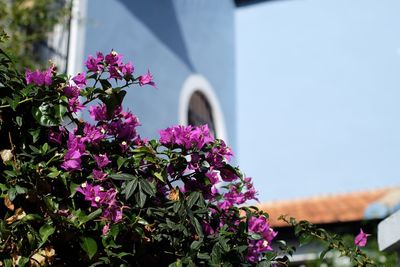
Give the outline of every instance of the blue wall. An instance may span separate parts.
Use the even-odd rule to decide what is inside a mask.
[[[94,54],[97,50],[106,52],[113,49],[124,55],[125,60],[132,60],[136,68],[136,74],[144,73],[148,68],[153,73],[158,89],[150,87],[138,87],[130,89],[126,99],[130,109],[139,117],[143,125],[139,131],[146,137],[157,137],[157,130],[167,127],[178,122],[179,97],[181,88],[185,80],[190,74],[197,73],[206,77],[214,89],[219,99],[225,118],[230,144],[234,146],[236,137],[235,100],[234,21],[234,6],[233,1],[229,0],[210,1],[206,0],[186,1],[146,0],[88,0],[86,34],[85,55]]]
[[[254,178],[263,200],[289,198],[366,189],[400,184],[400,2],[396,0],[379,1],[373,0],[301,0],[271,1],[237,10],[237,55],[239,125],[239,161],[246,173]]]

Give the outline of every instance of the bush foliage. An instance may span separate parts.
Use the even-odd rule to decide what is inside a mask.
[[[9,56],[1,49],[0,54],[0,151],[1,155],[0,168],[0,266],[183,266],[286,266],[292,249],[277,241],[273,249],[272,243],[277,233],[269,226],[268,215],[254,207],[245,207],[244,202],[257,198],[250,179],[229,163],[233,153],[222,140],[216,139],[209,133],[207,126],[174,126],[160,131],[159,140],[147,140],[139,136],[136,129],[140,124],[137,116],[121,108],[125,94],[135,86],[140,90],[147,90],[155,85],[150,72],[136,77],[132,63],[123,63],[121,55],[113,51],[106,55],[99,53],[86,61],[87,72],[71,77],[56,72],[53,66],[44,71],[27,70],[25,74],[20,74]],[[290,221],[304,240],[306,235],[327,238],[324,232],[316,232],[309,224]],[[359,249],[350,254],[355,265],[373,264]],[[328,249],[350,249],[331,245],[338,240],[328,239]]]

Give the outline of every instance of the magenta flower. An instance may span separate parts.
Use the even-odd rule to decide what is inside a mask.
[[[156,86],[153,80],[152,80],[153,78],[149,70],[148,71],[147,73],[143,75],[138,77],[139,81],[139,85],[142,86],[148,84],[154,87],[156,87]]]
[[[100,170],[98,170],[94,169],[93,172],[93,176],[94,180],[103,181],[105,180],[108,174],[103,172]]]
[[[59,131],[56,131],[52,129],[49,130],[49,141],[59,144],[61,144],[63,136],[67,133],[66,132],[65,128],[60,126],[59,129]]]
[[[123,73],[124,77],[128,77],[127,78],[131,77],[134,70],[133,64],[130,62],[127,63],[127,64],[120,66],[121,72]]]
[[[85,108],[85,107],[80,101],[78,97],[74,97],[70,99],[69,99],[68,103],[68,107],[69,111],[74,112],[78,112]]]
[[[110,53],[105,56],[105,62],[109,65],[116,65],[118,66],[122,64],[122,55],[119,54],[115,51],[111,51]]]
[[[77,86],[80,88],[81,88],[86,85],[86,74],[84,71],[83,73],[79,73],[75,76],[72,79],[72,80],[75,84]]]
[[[249,262],[253,263],[257,263],[262,253],[273,250],[271,246],[272,240],[276,237],[277,233],[270,228],[268,220],[263,216],[258,217],[251,217],[248,222],[248,230],[249,234],[255,233],[261,235],[262,238],[258,240],[248,239],[248,250],[246,258]]]
[[[79,96],[80,95],[80,91],[81,89],[79,87],[70,85],[65,87],[64,87],[63,91],[64,95],[65,95],[69,98],[75,98]]]
[[[196,127],[190,126],[184,126],[178,125],[159,131],[160,137],[160,143],[167,146],[182,146],[186,149],[195,148],[201,149],[205,145],[211,143],[214,139],[210,134],[206,125]]]
[[[101,105],[94,106],[90,106],[89,109],[89,113],[91,118],[96,121],[107,120],[108,120],[107,110],[105,105],[103,104],[99,104]]]
[[[85,123],[84,125],[83,134],[84,132],[84,137],[82,138],[83,142],[91,143],[92,144],[96,144],[100,141],[104,139],[105,135],[98,129],[94,126],[88,123]]]
[[[96,162],[98,167],[101,168],[105,167],[106,166],[111,162],[108,158],[106,154],[99,154],[98,156],[96,155],[93,156]]]
[[[53,67],[50,67],[50,68],[42,72],[38,70],[34,71],[26,70],[25,77],[27,84],[35,84],[39,86],[47,85],[51,85],[52,83],[52,73]]]
[[[61,169],[62,168],[67,171],[72,171],[81,170],[81,156],[84,155],[85,149],[86,149],[84,144],[81,139],[81,137],[75,136],[75,134],[73,133],[69,133],[69,135],[67,143],[67,151],[64,157],[64,161],[61,165]]]
[[[354,241],[355,245],[359,247],[363,247],[366,246],[368,236],[370,236],[370,234],[368,234],[364,233],[362,229],[360,229],[360,233],[356,236]]]
[[[100,51],[99,53],[98,51],[97,56],[95,59],[92,55],[89,55],[87,60],[85,63],[86,66],[89,71],[95,72],[102,71],[104,68],[103,62],[104,58],[103,54]]]

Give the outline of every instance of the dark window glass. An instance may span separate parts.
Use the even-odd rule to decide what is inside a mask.
[[[214,138],[216,135],[214,120],[212,114],[212,109],[205,95],[199,91],[195,91],[190,98],[188,114],[188,124],[195,126],[207,124]]]

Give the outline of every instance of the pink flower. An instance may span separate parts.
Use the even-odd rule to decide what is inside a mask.
[[[272,251],[271,242],[275,238],[277,234],[270,226],[268,221],[266,217],[261,216],[259,217],[251,217],[248,222],[248,230],[249,234],[255,233],[260,235],[261,239],[257,240],[249,239],[248,242],[248,250],[246,258],[250,263],[256,263],[259,259],[261,255],[259,255],[268,251]]]
[[[95,155],[93,156],[96,162],[98,167],[101,168],[105,167],[106,166],[111,162],[108,158],[106,154],[100,154],[99,156]]]
[[[139,81],[139,85],[142,86],[148,84],[154,87],[156,87],[156,86],[153,80],[151,79],[153,79],[151,74],[149,70],[148,71],[147,73],[143,75],[138,77]]]
[[[127,78],[131,77],[134,70],[133,64],[130,62],[129,62],[126,64],[121,66],[120,68],[122,73],[123,73],[124,77],[128,77]]]
[[[69,133],[69,137],[67,143],[67,147],[68,149],[64,157],[64,161],[61,166],[64,170],[68,171],[72,171],[81,170],[81,157],[85,152],[85,146],[82,141],[81,137],[77,136],[76,137],[74,133]]]
[[[77,86],[81,88],[82,88],[82,86],[86,85],[86,74],[84,71],[83,73],[79,73],[75,76],[72,79],[72,80],[75,84]]]
[[[98,129],[94,126],[88,123],[85,123],[84,126],[84,130],[83,128],[84,137],[81,139],[85,142],[91,143],[92,144],[96,144],[100,141],[105,137],[103,133]]]
[[[108,119],[107,110],[105,105],[100,105],[96,106],[90,106],[89,109],[90,116],[93,120],[97,121],[106,120]]]
[[[87,60],[85,63],[86,66],[88,70],[93,72],[102,71],[104,68],[103,62],[104,58],[103,54],[100,52],[97,53],[97,58],[95,58],[91,55],[89,55]]]
[[[367,241],[367,237],[371,235],[369,234],[364,233],[362,229],[360,229],[360,233],[356,236],[354,242],[356,246],[360,247],[364,247],[366,245]]]
[[[80,95],[80,91],[81,89],[79,87],[70,85],[65,87],[64,87],[63,91],[66,96],[70,98],[78,97]]]
[[[102,181],[106,179],[104,178],[106,178],[108,174],[103,172],[99,170],[94,169],[93,172],[93,177],[95,180]]]
[[[69,111],[73,112],[77,112],[80,111],[86,107],[80,102],[78,97],[74,97],[70,99],[69,98],[68,105],[69,105],[68,107]]]
[[[105,56],[105,62],[109,65],[118,65],[118,66],[122,64],[122,55],[119,54],[115,51],[111,51],[110,53]]]
[[[35,84],[39,86],[47,85],[51,85],[52,81],[52,73],[53,67],[50,67],[50,68],[42,72],[38,70],[34,71],[26,70],[25,76],[27,84]]]

